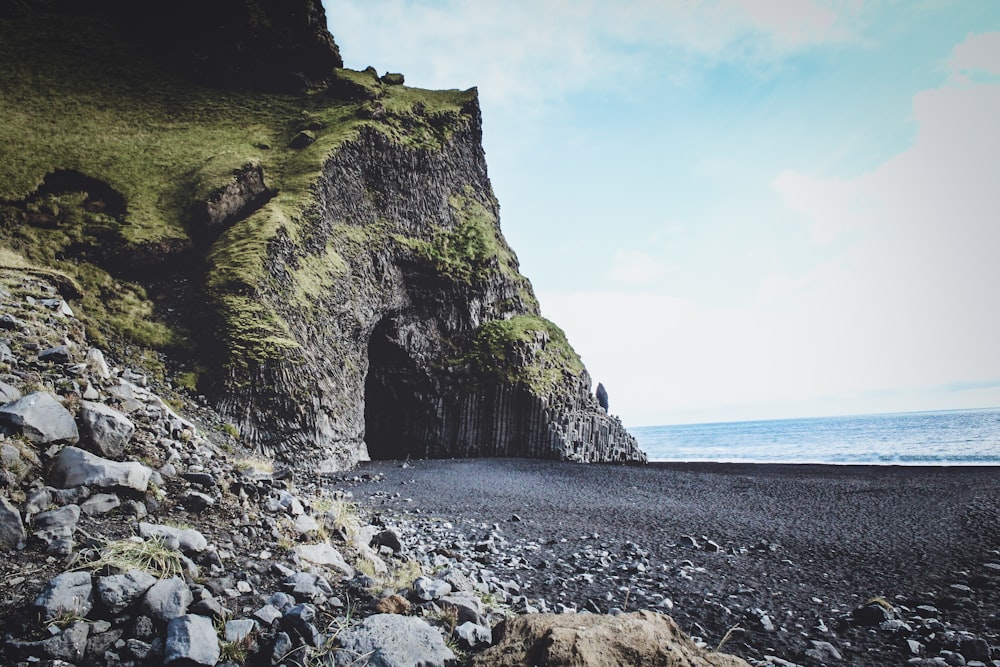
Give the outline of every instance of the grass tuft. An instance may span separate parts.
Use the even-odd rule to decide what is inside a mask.
[[[123,572],[134,570],[140,570],[162,579],[183,575],[184,567],[179,553],[166,547],[163,540],[158,538],[152,538],[145,540],[122,539],[110,542],[100,549],[100,556],[97,560],[87,563],[87,567],[96,570],[106,567]]]

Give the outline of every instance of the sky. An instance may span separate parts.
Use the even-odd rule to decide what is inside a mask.
[[[614,0],[324,0],[330,26],[348,68],[403,72],[407,85],[436,89],[479,87],[489,174],[501,206],[501,228],[539,296],[542,314],[562,327],[594,377],[608,388],[612,411],[630,426],[1000,406],[1000,3],[993,0]]]

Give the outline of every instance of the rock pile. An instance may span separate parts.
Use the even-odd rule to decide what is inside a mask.
[[[513,582],[500,578],[478,561],[450,559],[447,544],[425,548],[440,535],[417,536],[377,513],[363,521],[350,495],[328,478],[306,479],[242,451],[207,409],[198,408],[199,422],[180,416],[178,400],[164,401],[146,374],[110,365],[102,352],[88,344],[82,326],[53,285],[39,276],[0,270],[0,308],[6,337],[0,340],[0,454],[0,663],[14,665],[156,665],[455,664],[494,644],[494,627],[519,610],[532,610]],[[503,547],[502,537],[469,545],[478,554]]]

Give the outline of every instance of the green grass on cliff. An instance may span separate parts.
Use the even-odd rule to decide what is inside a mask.
[[[456,281],[468,283],[486,276],[493,270],[498,270],[508,277],[517,273],[517,264],[513,254],[497,234],[498,223],[495,216],[480,202],[473,198],[468,186],[465,193],[450,196],[449,203],[457,222],[454,228],[436,230],[431,241],[398,239],[411,247],[417,255],[432,264],[439,273]]]
[[[477,376],[490,377],[527,388],[539,396],[548,396],[565,380],[564,373],[578,375],[584,371],[584,366],[580,358],[570,345],[563,330],[547,319],[532,315],[523,315],[507,320],[499,320],[486,323],[476,332],[471,352],[463,361],[470,364]]]
[[[493,212],[477,198],[471,186],[466,185],[463,192],[451,196],[448,201],[457,224],[452,229],[438,228],[430,240],[396,237],[397,242],[408,247],[419,257],[433,266],[438,273],[455,281],[468,284],[488,278],[494,270],[517,284],[521,305],[517,310],[524,308],[537,311],[538,305],[527,278],[520,274],[516,256],[499,234],[499,222]]]
[[[425,91],[380,83],[371,72],[338,71],[340,76],[366,88],[375,99],[337,100],[322,92],[290,96],[200,86],[165,61],[155,60],[101,23],[85,18],[24,15],[0,21],[0,192],[0,242],[25,264],[60,271],[79,283],[87,307],[104,331],[152,348],[174,345],[183,334],[159,321],[141,284],[110,274],[119,259],[100,255],[110,248],[122,255],[147,253],[154,257],[191,244],[185,219],[191,202],[224,185],[238,168],[250,162],[262,165],[267,186],[278,193],[265,207],[229,228],[204,255],[208,269],[205,285],[222,310],[226,338],[237,359],[264,359],[284,354],[296,345],[280,315],[259,305],[254,292],[273,281],[266,263],[270,244],[282,239],[297,245],[300,227],[312,201],[311,190],[327,157],[369,125],[397,142],[425,149],[439,148],[475,91]],[[127,209],[121,215],[86,209],[82,193],[40,197],[33,196],[48,174],[67,169],[101,180],[123,197]],[[308,301],[346,266],[335,248],[327,248],[323,256],[304,262],[295,270],[296,300]],[[304,129],[311,132],[316,142],[303,148],[291,149],[292,139]],[[379,113],[365,114],[365,104]]]

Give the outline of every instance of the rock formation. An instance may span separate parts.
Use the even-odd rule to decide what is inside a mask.
[[[58,272],[80,295],[96,337],[167,352],[238,430],[245,442],[266,455],[326,469],[341,469],[367,457],[526,456],[591,461],[643,461],[645,457],[618,419],[603,411],[591,391],[591,379],[560,328],[541,317],[532,289],[499,229],[499,208],[487,175],[476,91],[424,91],[405,87],[402,75],[345,70],[318,1],[217,0],[164,7],[164,17],[136,14],[132,3],[107,0],[68,10],[46,0],[26,0],[9,7],[0,47],[9,71],[0,81],[2,112],[20,119],[58,103],[71,116],[93,119],[88,127],[57,123],[43,133],[31,124],[9,127],[0,147],[0,245],[5,263]]]
[[[500,637],[496,645],[476,657],[472,664],[478,667],[519,667],[523,665],[545,665],[549,667],[612,667],[616,665],[660,665],[664,667],[747,667],[748,663],[734,656],[708,651],[697,647],[677,626],[671,618],[650,610],[615,616],[568,614],[535,614],[515,617],[501,624],[494,633]]]

